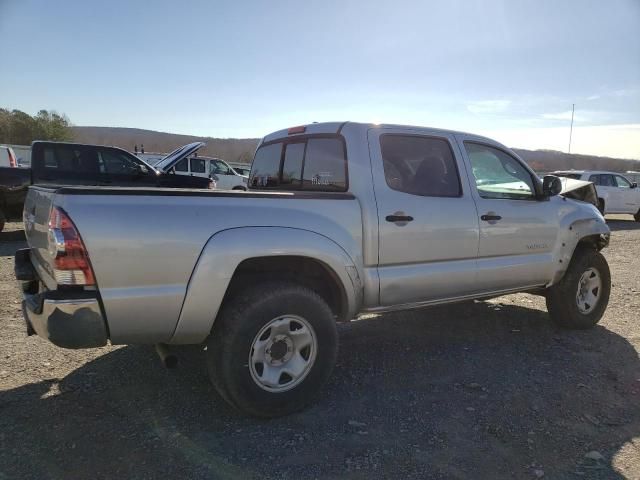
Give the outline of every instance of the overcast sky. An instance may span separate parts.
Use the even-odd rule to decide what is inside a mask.
[[[42,108],[65,112],[76,125],[122,126],[218,137],[259,137],[283,127],[315,121],[340,120],[413,124],[464,130],[489,135],[513,147],[567,150],[572,103],[576,104],[572,151],[640,159],[640,0],[586,0],[352,1],[172,1],[0,0],[0,107],[21,109],[32,115]]]

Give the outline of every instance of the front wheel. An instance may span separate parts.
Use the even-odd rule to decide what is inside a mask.
[[[561,281],[549,288],[546,295],[547,308],[552,320],[561,327],[573,329],[587,329],[596,325],[604,314],[609,300],[611,285],[610,271],[606,260],[601,253],[591,248],[578,248],[574,254],[567,271]]]
[[[636,211],[636,214],[634,214],[634,219],[638,222],[640,222],[640,208],[637,213]]]
[[[312,290],[292,283],[268,283],[253,288],[229,300],[224,307],[207,342],[207,365],[210,377],[215,388],[226,401],[243,412],[259,417],[274,417],[288,414],[301,409],[315,399],[318,392],[329,377],[334,365],[337,353],[338,337],[333,314],[325,301]]]

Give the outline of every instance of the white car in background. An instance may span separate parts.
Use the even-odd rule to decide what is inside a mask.
[[[634,216],[635,220],[640,222],[640,190],[636,184],[621,174],[616,172],[604,171],[578,170],[552,172],[552,174],[561,177],[569,178],[588,181],[594,183],[598,197],[598,207],[602,214],[630,214]]]
[[[215,188],[221,190],[247,190],[248,175],[238,175],[223,159],[201,156],[197,156],[197,151],[206,144],[202,142],[196,142],[191,144],[183,146],[161,159],[154,161],[149,159],[151,163],[154,167],[162,164],[165,158],[169,157],[179,150],[186,152],[187,156],[175,164],[172,168],[174,174],[196,176],[207,178],[212,178],[215,182]]]

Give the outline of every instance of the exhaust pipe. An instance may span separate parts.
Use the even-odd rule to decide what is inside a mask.
[[[168,369],[172,369],[176,367],[178,363],[178,359],[176,355],[172,353],[168,345],[163,343],[155,343],[155,349],[163,365]]]

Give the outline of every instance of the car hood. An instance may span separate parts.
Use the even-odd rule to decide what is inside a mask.
[[[199,149],[206,145],[204,142],[194,142],[178,148],[163,158],[154,165],[156,169],[164,173],[168,172],[173,166],[183,159],[195,154]]]
[[[564,177],[560,177],[562,184],[562,190],[559,194],[565,197],[590,203],[596,206],[598,205],[597,194],[594,184],[592,182]]]

